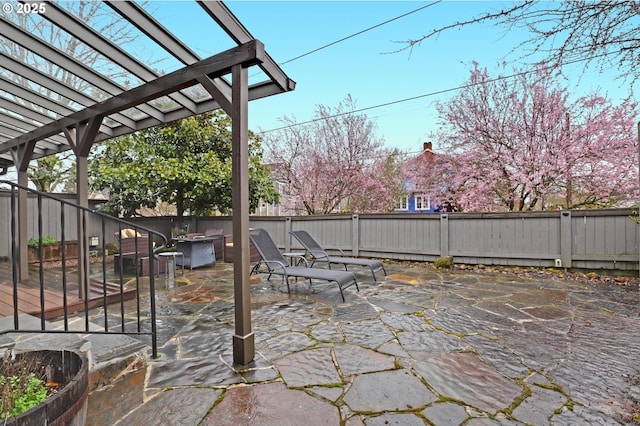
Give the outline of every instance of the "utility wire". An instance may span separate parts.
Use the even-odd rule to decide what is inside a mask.
[[[435,5],[443,1],[444,0],[436,0],[426,5],[403,14],[385,21],[352,34],[335,41],[314,49],[305,53],[299,55],[283,62],[280,62],[277,64],[281,66],[289,63],[312,54],[362,34],[397,20]],[[259,74],[260,73],[252,74],[252,77]]]
[[[501,76],[481,82],[466,84],[452,88],[445,89],[402,99],[388,102],[367,107],[351,111],[341,113],[325,117],[322,117],[306,121],[259,132],[259,134],[263,134],[309,124],[346,115],[353,114],[397,104],[427,97],[429,97],[473,87],[480,84],[492,83],[532,73],[542,69],[550,69],[559,66],[564,66],[582,62],[607,56],[618,52],[609,52],[587,58],[583,58],[572,60],[556,65],[550,65],[540,68],[536,68],[505,76]]]
[[[325,45],[312,50],[281,63],[278,65],[283,65],[304,57],[309,55],[357,36],[369,31],[377,28],[412,14],[430,7],[441,2],[443,0],[438,0],[431,3],[393,18],[350,35]]]

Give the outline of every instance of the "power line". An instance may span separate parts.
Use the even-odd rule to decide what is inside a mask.
[[[380,23],[337,40],[302,54],[290,59],[283,62],[280,62],[277,64],[281,66],[289,63],[312,54],[362,34],[367,32],[415,13],[435,5],[443,1],[441,0],[436,0],[426,5],[410,11]],[[259,74],[257,73],[252,75],[252,77]]]
[[[304,57],[309,55],[357,36],[369,31],[377,28],[412,14],[430,7],[441,2],[443,0],[438,0],[431,3],[393,18],[360,31],[352,34],[330,43],[307,52],[288,60],[284,62],[280,63],[280,65],[283,65]]]
[[[321,117],[303,122],[280,127],[268,130],[257,132],[263,134],[309,124],[346,115],[353,114],[397,104],[427,97],[430,97],[464,89],[473,87],[480,84],[492,83],[516,77],[521,76],[541,70],[545,70],[578,63],[607,56],[618,52],[609,52],[586,58],[582,58],[568,61],[558,65],[550,65],[540,68],[536,68],[505,76],[501,76],[481,82],[461,85],[453,88],[445,89],[411,97],[401,99],[371,106],[351,111],[341,113],[325,117]]]

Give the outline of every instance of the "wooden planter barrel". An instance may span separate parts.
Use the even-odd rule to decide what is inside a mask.
[[[35,362],[43,369],[49,368],[52,375],[51,381],[65,385],[58,392],[39,405],[15,417],[6,420],[2,425],[29,426],[83,426],[86,422],[86,417],[88,390],[88,362],[85,356],[73,351],[61,350],[40,350],[21,353],[16,356],[17,361],[24,361],[25,365]]]

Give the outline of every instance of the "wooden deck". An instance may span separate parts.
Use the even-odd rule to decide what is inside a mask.
[[[46,272],[44,282],[44,319],[51,319],[64,315],[64,299],[60,274]],[[38,282],[34,282],[33,274],[31,273],[26,283],[18,283],[18,313],[26,313],[37,317],[41,317],[41,300],[39,284],[39,279],[35,278]],[[0,262],[0,318],[14,315],[11,262]],[[67,315],[85,310],[85,301],[78,298],[77,285],[75,273],[68,273]],[[105,299],[102,290],[102,284],[92,281],[88,304],[89,310],[104,305]],[[121,296],[118,285],[107,283],[107,304],[115,303],[121,301]],[[136,297],[136,289],[124,289],[122,297],[125,301]]]

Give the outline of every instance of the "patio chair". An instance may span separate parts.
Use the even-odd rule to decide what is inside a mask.
[[[289,232],[302,244],[305,249],[307,254],[311,257],[311,267],[316,262],[326,262],[330,270],[331,268],[331,264],[342,264],[347,271],[347,265],[353,265],[364,266],[370,268],[375,282],[376,280],[375,270],[381,269],[386,277],[386,271],[382,262],[372,259],[365,259],[350,257],[342,257],[330,256],[310,234],[303,230]],[[340,253],[344,255],[343,251],[339,249]]]
[[[223,229],[209,228],[211,229],[206,229],[204,233],[205,237],[213,237],[215,238],[213,242],[215,255],[217,260],[224,260],[224,246],[225,238]]]
[[[131,234],[122,232],[123,237],[119,240],[119,253],[115,254],[114,259],[114,269],[116,273],[120,272],[122,265],[123,273],[130,268],[141,276],[145,276],[150,274],[149,239],[148,234],[141,234],[134,231],[133,236],[123,236]],[[166,263],[166,259],[158,257],[154,252],[153,260],[156,268],[156,275],[159,275],[160,268],[165,268]]]
[[[334,282],[338,285],[343,302],[345,301],[343,290],[354,284],[358,292],[359,290],[355,276],[352,272],[347,272],[324,269],[311,268],[303,266],[290,266],[288,262],[278,248],[266,230],[259,228],[250,231],[250,238],[262,258],[252,269],[251,274],[256,273],[268,273],[270,279],[271,275],[282,275],[287,285],[287,289],[290,295],[290,290],[289,277],[295,277],[308,279],[310,287],[313,279],[322,280],[330,282]],[[264,270],[259,269],[263,264],[267,268]]]

